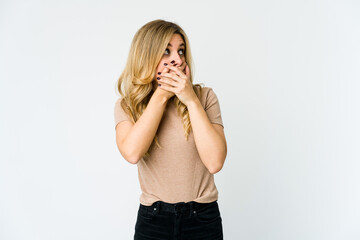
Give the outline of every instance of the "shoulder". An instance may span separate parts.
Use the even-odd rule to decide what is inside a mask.
[[[204,107],[208,105],[209,101],[210,101],[215,98],[216,98],[216,95],[212,87],[205,87],[196,86],[195,88],[196,93],[199,98],[201,102]]]
[[[211,87],[201,86],[199,85],[195,85],[195,89],[198,94],[201,90],[203,94],[204,92],[205,94],[203,95],[212,94],[214,91],[215,90]]]
[[[119,97],[115,100],[114,107],[115,108],[119,108],[121,106],[122,98],[123,97]]]
[[[127,106],[126,103],[126,102],[123,96],[118,97],[115,101],[115,106],[123,106],[123,107]]]
[[[122,97],[118,97],[115,102],[116,105],[120,104],[120,103],[122,99]]]
[[[128,112],[129,109],[124,98],[124,97],[121,96],[119,97],[115,100],[114,107],[115,111]]]

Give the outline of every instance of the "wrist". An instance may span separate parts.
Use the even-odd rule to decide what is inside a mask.
[[[162,94],[158,91],[155,91],[152,97],[153,98],[154,98],[157,103],[162,105],[163,103],[165,106],[168,100],[168,97],[167,96]]]
[[[193,108],[202,107],[200,100],[196,97],[197,98],[193,98],[195,99],[191,101],[187,104],[188,111],[189,110]]]

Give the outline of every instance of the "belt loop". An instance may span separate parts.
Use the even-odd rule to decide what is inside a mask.
[[[160,203],[160,201],[157,201],[155,207],[154,211],[155,209],[155,211],[159,211]]]

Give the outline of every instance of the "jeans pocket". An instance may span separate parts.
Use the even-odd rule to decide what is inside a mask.
[[[146,220],[152,220],[153,215],[150,208],[146,206],[142,205],[140,205],[138,212],[138,217],[139,217]]]
[[[208,205],[204,206],[197,210],[196,209],[195,218],[198,222],[205,223],[211,223],[215,221],[221,220],[220,212],[218,207],[217,203],[209,203]]]

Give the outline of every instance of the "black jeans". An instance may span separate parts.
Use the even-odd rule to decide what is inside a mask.
[[[209,203],[198,203],[193,201],[185,203],[181,202],[172,204],[161,201],[157,201],[150,206],[145,206],[140,203],[135,228],[134,240],[215,240],[223,240],[223,235],[222,220],[219,209],[217,201]]]

